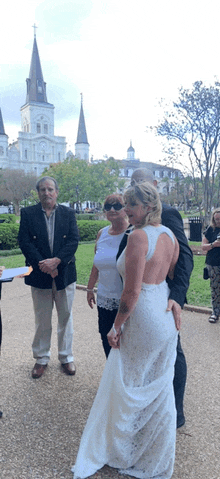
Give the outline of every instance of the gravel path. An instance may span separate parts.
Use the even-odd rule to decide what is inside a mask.
[[[82,431],[94,398],[104,365],[105,359],[97,329],[97,310],[90,310],[86,302],[86,292],[77,289],[73,307],[75,330],[74,343],[75,359],[77,370],[75,377],[67,376],[62,372],[57,358],[56,313],[53,318],[52,353],[49,365],[44,375],[38,380],[31,379],[31,372],[34,362],[31,349],[34,327],[33,311],[30,288],[24,285],[22,279],[16,279],[11,283],[3,284],[2,300],[3,338],[1,360],[0,389],[1,393],[0,408],[4,413],[0,423],[0,479],[72,479],[71,467],[74,463]],[[186,426],[177,431],[176,459],[173,479],[220,479],[220,462],[219,455],[220,433],[220,402],[219,398],[220,382],[220,323],[212,324],[207,322],[208,315],[184,310],[181,337],[188,364],[188,377],[185,401]],[[105,467],[92,477],[96,479],[129,478],[118,474],[116,470]]]

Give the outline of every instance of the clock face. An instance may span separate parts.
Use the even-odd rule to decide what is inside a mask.
[[[46,148],[46,142],[42,141],[41,143],[40,141],[40,145],[41,149],[45,150]]]

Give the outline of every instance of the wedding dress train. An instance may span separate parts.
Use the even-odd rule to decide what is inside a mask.
[[[175,452],[176,414],[173,387],[174,366],[176,357],[177,333],[172,313],[166,311],[169,292],[166,280],[157,285],[142,283],[142,288],[134,311],[126,322],[124,327],[119,350],[111,350],[105,366],[101,382],[82,436],[74,471],[74,479],[83,479],[92,475],[106,464],[118,469],[120,473],[143,479],[170,479],[173,471]],[[159,234],[166,232],[171,237],[170,230],[162,226],[158,228],[148,226],[144,228],[148,236],[149,252],[146,259],[153,254]],[[125,252],[118,259],[120,275],[124,276]]]

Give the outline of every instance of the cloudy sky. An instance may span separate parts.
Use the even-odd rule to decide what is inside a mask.
[[[1,5],[0,49],[0,103],[6,132],[9,136],[9,140],[15,140],[20,129],[20,108],[26,101],[26,79],[29,74],[34,32],[32,26],[35,22],[37,26],[37,40],[44,80],[47,84],[47,100],[55,106],[55,134],[67,137],[67,149],[73,149],[76,139],[80,106],[80,93],[82,92],[88,139],[90,146],[90,154],[95,158],[102,158],[106,155],[119,159],[126,158],[126,152],[131,140],[135,150],[135,156],[143,161],[157,162],[163,158],[158,138],[146,133],[146,127],[157,123],[158,110],[157,104],[160,98],[171,100],[176,98],[179,86],[190,87],[194,81],[201,80],[209,84],[220,78],[219,43],[219,0],[137,0],[23,0],[19,2],[8,0]]]

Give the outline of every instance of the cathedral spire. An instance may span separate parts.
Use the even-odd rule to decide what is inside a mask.
[[[1,107],[0,109],[0,135],[5,135],[4,125],[2,116]]]
[[[86,130],[84,114],[83,109],[83,96],[81,92],[81,105],[79,121],[77,139],[76,144],[84,143],[88,144],[87,134]]]
[[[26,103],[32,102],[32,101],[36,102],[47,103],[46,88],[46,83],[44,82],[38,50],[36,38],[36,27],[35,23],[33,27],[34,29],[34,40],[33,47],[29,77],[26,81],[27,83],[27,88]]]
[[[83,96],[81,92],[81,106],[79,120],[78,129],[77,140],[75,144],[75,156],[80,159],[89,160],[89,145],[87,137],[84,114],[83,107]]]

